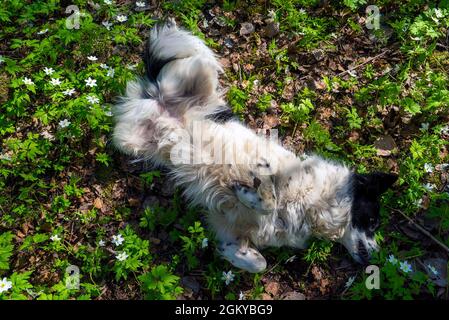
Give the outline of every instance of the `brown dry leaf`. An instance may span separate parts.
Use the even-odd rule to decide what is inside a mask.
[[[140,206],[141,201],[139,199],[135,198],[129,198],[128,201],[130,206],[132,207],[136,207]]]
[[[253,24],[251,23],[245,22],[241,24],[241,28],[239,33],[240,33],[241,36],[246,35],[248,35],[254,32],[255,30],[255,28]]]
[[[393,138],[389,135],[386,135],[379,138],[379,139],[374,142],[374,146],[377,150],[377,155],[382,156],[386,156],[384,157],[390,156],[393,149],[396,148],[396,144]]]
[[[321,271],[318,267],[314,265],[311,270],[312,275],[313,275],[316,280],[321,280],[323,276],[322,272]]]
[[[270,281],[272,282],[268,282],[265,286],[265,291],[273,296],[277,296],[279,292],[280,286],[280,284],[279,283],[275,281]]]
[[[349,140],[353,142],[359,140],[360,134],[356,131],[351,131],[349,138]]]
[[[273,300],[273,299],[270,295],[266,293],[262,293],[261,296],[261,300]]]
[[[279,117],[274,115],[265,115],[263,119],[263,129],[270,129],[274,127],[276,127],[280,124]]]
[[[330,283],[329,279],[325,278],[323,278],[322,280],[321,278],[320,285],[320,291],[323,295],[324,294],[327,292],[327,288],[328,288]]]
[[[325,85],[324,81],[320,80],[318,81],[314,80],[313,83],[314,87],[318,90],[324,90],[326,87],[326,83]]]
[[[101,198],[96,198],[94,201],[94,207],[98,209],[102,209],[103,205],[103,202]]]
[[[305,300],[305,295],[299,292],[295,291],[291,291],[291,292],[284,293],[281,298],[283,300]]]

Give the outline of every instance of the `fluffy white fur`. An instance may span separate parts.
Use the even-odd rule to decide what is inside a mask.
[[[172,23],[153,29],[149,41],[149,61],[155,64],[166,61],[153,81],[145,79],[129,83],[125,97],[114,109],[116,124],[112,140],[119,150],[136,158],[145,160],[170,168],[170,176],[176,185],[182,187],[185,197],[194,204],[205,207],[208,212],[208,221],[220,243],[219,250],[224,257],[236,266],[251,272],[258,272],[266,269],[266,261],[257,249],[269,246],[288,246],[303,249],[310,237],[320,237],[342,242],[352,254],[356,254],[358,242],[363,236],[352,230],[351,223],[351,213],[352,193],[351,172],[346,166],[315,156],[297,157],[275,141],[268,140],[252,131],[236,120],[220,123],[210,120],[208,116],[222,110],[225,104],[218,89],[218,78],[221,68],[212,52],[197,38],[178,28]]]

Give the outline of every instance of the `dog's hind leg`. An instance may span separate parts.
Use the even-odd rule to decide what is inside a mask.
[[[265,259],[258,250],[248,246],[244,241],[239,241],[234,242],[220,243],[218,249],[223,257],[236,267],[247,271],[252,273],[256,273],[264,271],[266,269],[267,263]]]

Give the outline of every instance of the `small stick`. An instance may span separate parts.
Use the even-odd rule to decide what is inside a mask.
[[[338,74],[337,77],[341,76],[349,72],[359,68],[360,67],[376,59],[377,59],[382,56],[389,52],[391,50],[386,50],[381,53],[375,56],[368,59],[364,62],[354,67],[350,68],[349,69]]]
[[[449,253],[449,249],[446,245],[436,238],[431,234],[424,228],[417,223],[400,210],[389,207],[390,209],[399,213],[404,217],[411,223],[420,231],[424,234],[426,235],[439,245]]]

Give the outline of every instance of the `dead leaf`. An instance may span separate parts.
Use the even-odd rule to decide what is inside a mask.
[[[199,283],[196,279],[195,277],[191,276],[184,276],[186,277],[182,277],[181,282],[182,285],[190,289],[196,294],[200,291],[201,287]]]
[[[140,202],[141,203],[139,199],[135,198],[130,198],[129,197],[128,202],[131,207],[136,207],[140,206]]]
[[[273,299],[270,295],[266,293],[262,293],[261,296],[261,300],[273,300]]]
[[[103,206],[103,200],[102,202],[101,198],[96,198],[94,201],[94,207],[98,209],[101,209]]]
[[[396,144],[393,138],[389,135],[386,135],[379,138],[379,139],[374,142],[374,146],[377,150],[377,155],[382,156],[386,156],[384,157],[390,156],[393,149],[396,148]]]
[[[241,36],[248,35],[254,32],[255,30],[255,28],[253,24],[251,23],[245,22],[241,24],[240,34]]]
[[[265,291],[273,296],[277,296],[279,292],[280,286],[280,284],[278,282],[272,281],[265,285]]]
[[[274,115],[267,115],[263,117],[263,129],[271,129],[278,126],[279,124],[279,117]]]
[[[284,293],[281,298],[283,300],[305,300],[305,295],[299,292],[293,291],[285,293]]]

